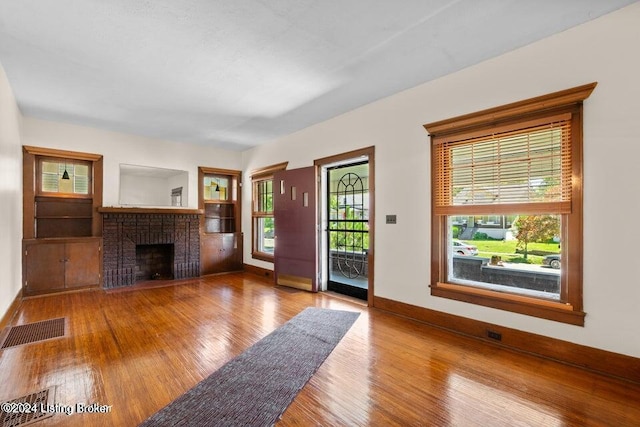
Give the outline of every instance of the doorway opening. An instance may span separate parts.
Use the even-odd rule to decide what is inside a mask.
[[[375,211],[375,147],[372,146],[315,160],[314,164],[317,168],[319,225],[318,230],[318,291],[331,291],[366,301],[368,306],[374,305]]]
[[[328,290],[355,297],[364,300],[368,300],[368,275],[369,267],[368,263],[369,243],[369,198],[368,175],[368,160],[353,163],[343,164],[326,168],[327,196],[326,200],[327,212],[327,225],[326,232],[328,267]]]

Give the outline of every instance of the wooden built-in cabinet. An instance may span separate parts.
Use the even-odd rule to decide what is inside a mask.
[[[239,193],[241,185],[241,171],[199,167],[199,208],[203,210],[201,226],[201,275],[243,270],[241,219],[241,209]]]
[[[94,286],[100,285],[102,266],[102,256],[101,251],[102,239],[98,237],[90,238],[66,239],[23,239],[23,257],[24,290],[26,294],[34,294]]]
[[[230,271],[237,271],[242,269],[242,237],[241,233],[206,233],[201,236],[201,266],[202,274],[208,274],[225,272]]]
[[[100,286],[102,281],[102,216],[97,212],[102,203],[102,155],[24,146],[23,155],[23,295],[29,295]]]

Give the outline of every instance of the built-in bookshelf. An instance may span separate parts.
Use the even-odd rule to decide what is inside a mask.
[[[102,218],[96,211],[102,204],[102,155],[38,147],[23,146],[23,295],[32,295],[88,287],[99,287],[102,281]]]
[[[241,171],[201,167],[199,167],[199,208],[205,213],[202,217],[201,260],[201,274],[207,274],[238,270],[242,270],[242,243],[240,201]]]

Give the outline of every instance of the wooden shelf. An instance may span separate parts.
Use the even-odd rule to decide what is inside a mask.
[[[235,205],[228,203],[207,203],[204,207],[204,223],[203,229],[204,233],[225,233],[230,232],[232,233],[236,231],[236,226]]]
[[[174,208],[152,208],[130,207],[102,207],[98,208],[98,212],[103,213],[120,213],[149,214],[194,214],[201,215],[205,212],[203,209],[196,209]]]
[[[241,204],[239,195],[241,176],[241,171],[218,169],[199,167],[199,206],[203,212],[201,219],[201,275],[238,270],[242,268]],[[212,190],[211,183],[218,183],[223,190],[224,197],[220,199],[208,199],[204,196],[219,194]]]
[[[90,216],[59,216],[52,215],[48,216],[36,216],[35,219],[85,219],[91,219],[94,217]]]

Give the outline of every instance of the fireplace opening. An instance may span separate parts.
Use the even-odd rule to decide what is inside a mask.
[[[136,268],[135,272],[136,282],[150,280],[170,280],[174,278],[173,268],[174,260],[174,244],[150,244],[148,245],[136,245]]]

